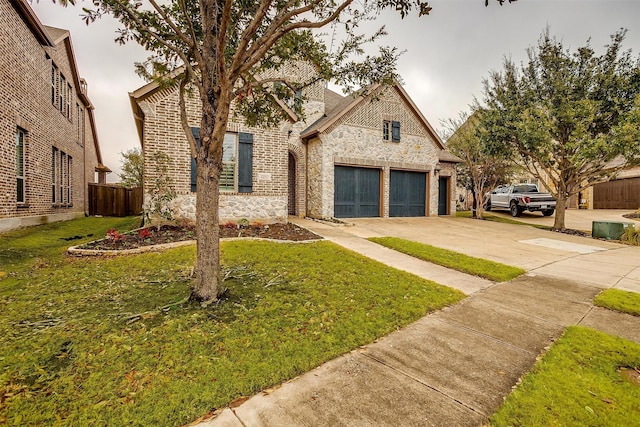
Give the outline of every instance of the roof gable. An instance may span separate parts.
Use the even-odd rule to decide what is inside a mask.
[[[406,92],[398,82],[396,82],[390,86],[379,84],[375,84],[366,89],[352,95],[344,97],[338,102],[333,101],[332,109],[327,108],[324,117],[314,123],[302,132],[301,136],[304,140],[311,138],[327,131],[335,125],[342,119],[350,115],[357,114],[358,110],[365,108],[369,102],[385,102],[376,98],[387,89],[394,89],[398,97],[405,106],[415,117],[420,126],[424,128],[425,133],[431,137],[439,149],[444,149],[444,144],[433,128]]]
[[[41,45],[53,47],[55,44],[49,35],[44,26],[39,19],[26,0],[11,0],[11,4],[12,4],[34,36]]]

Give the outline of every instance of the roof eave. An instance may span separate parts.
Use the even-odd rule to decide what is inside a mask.
[[[40,21],[26,0],[10,0],[14,7],[23,18],[28,27],[29,27],[36,38],[42,45],[51,47],[56,46],[54,42],[46,31],[43,24]]]

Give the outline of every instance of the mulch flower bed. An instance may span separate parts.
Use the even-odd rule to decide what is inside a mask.
[[[190,240],[195,240],[196,233],[194,227],[173,225],[162,225],[159,230],[154,226],[141,229],[126,233],[121,233],[113,229],[108,231],[106,238],[88,243],[78,247],[82,249],[103,250],[122,250]],[[220,238],[238,238],[247,237],[294,241],[316,240],[322,237],[291,223],[283,224],[255,224],[242,226],[230,223],[220,226]]]

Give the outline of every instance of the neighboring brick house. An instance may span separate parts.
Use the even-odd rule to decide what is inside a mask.
[[[224,148],[225,167],[222,177],[219,217],[221,221],[241,219],[284,222],[289,214],[317,218],[352,217],[424,216],[455,213],[455,162],[459,160],[444,149],[442,141],[400,85],[371,87],[367,96],[344,97],[325,88],[324,82],[319,81],[303,90],[305,119],[301,120],[283,104],[290,118],[275,129],[248,128],[241,120],[231,120]],[[151,83],[129,94],[145,160],[145,191],[155,180],[154,152],[166,152],[171,158],[170,173],[178,195],[174,206],[180,217],[195,218],[195,176],[189,148],[180,123],[177,90]],[[189,124],[197,135],[200,120],[200,109],[197,98],[187,102]],[[290,66],[285,75],[300,75],[303,82],[314,71],[311,66],[303,64],[299,67]]]
[[[79,78],[69,33],[65,30],[44,26],[25,0],[0,0],[0,231],[28,225],[38,224],[82,216],[88,211],[87,182],[104,181],[108,169],[102,163],[94,121],[93,106],[87,96],[86,82]]]

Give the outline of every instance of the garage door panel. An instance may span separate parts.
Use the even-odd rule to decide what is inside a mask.
[[[426,173],[392,170],[390,176],[390,198],[389,215],[393,217],[425,216],[426,206]]]
[[[342,166],[335,166],[334,203],[334,216],[338,218],[372,217],[376,217],[380,216],[380,170],[371,168],[362,168]]]

